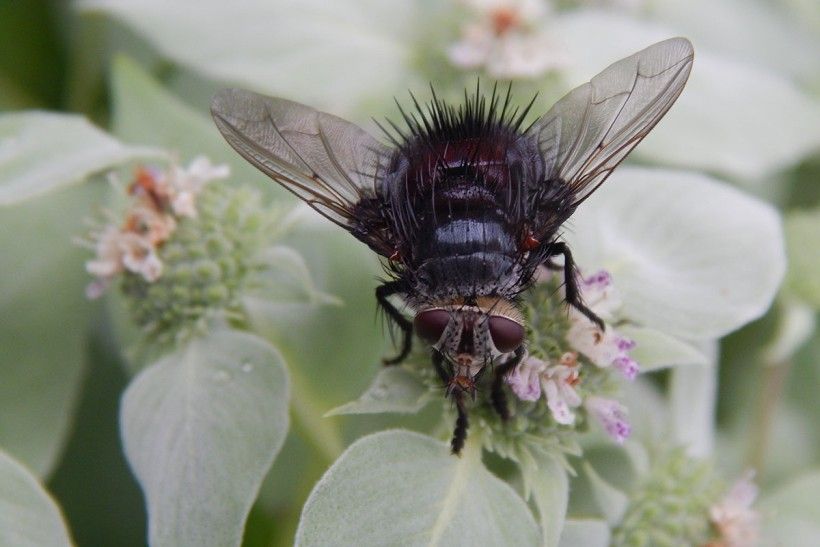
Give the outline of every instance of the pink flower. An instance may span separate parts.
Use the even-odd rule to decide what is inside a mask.
[[[627,411],[626,407],[617,401],[597,396],[589,396],[585,403],[585,407],[589,412],[600,424],[609,436],[619,444],[624,442],[629,436],[631,432],[631,427],[627,420],[626,415]]]
[[[635,378],[639,371],[639,364],[628,354],[636,346],[635,342],[621,335],[613,327],[607,327],[606,331],[602,331],[593,323],[579,313],[579,317],[574,317],[566,336],[567,340],[573,348],[585,355],[596,365],[600,367],[607,367],[612,366],[622,372],[624,376],[631,380]]]
[[[549,408],[556,422],[565,425],[574,424],[575,416],[571,409],[581,406],[582,400],[574,388],[579,379],[577,366],[565,364],[550,365],[546,362],[533,357],[528,357],[507,376],[506,380],[515,394],[522,400],[535,401],[544,393]]]
[[[719,533],[722,544],[726,547],[748,547],[756,544],[759,537],[760,514],[755,510],[751,508],[758,494],[758,489],[753,480],[755,474],[753,470],[748,470],[730,489],[721,501],[710,507],[710,519]]]

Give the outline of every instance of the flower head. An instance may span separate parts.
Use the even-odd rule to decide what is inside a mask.
[[[228,166],[213,166],[208,159],[200,155],[186,168],[174,164],[167,172],[151,167],[142,167],[137,170],[127,192],[132,196],[121,224],[113,220],[102,228],[91,233],[91,247],[96,251],[96,258],[86,263],[86,270],[97,278],[85,289],[88,298],[96,298],[102,295],[114,277],[123,272],[138,274],[147,282],[156,282],[163,273],[163,263],[159,256],[159,249],[172,236],[181,217],[196,217],[195,199],[207,182],[228,176]]]
[[[475,12],[477,21],[463,25],[461,40],[449,47],[448,56],[455,65],[467,69],[484,67],[491,76],[500,78],[537,77],[549,70],[565,66],[566,58],[555,45],[543,28],[543,21],[548,13],[547,4],[538,0],[465,0],[465,4]]]

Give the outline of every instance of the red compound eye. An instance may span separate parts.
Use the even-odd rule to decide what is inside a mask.
[[[493,342],[498,350],[504,353],[513,351],[519,347],[524,341],[525,331],[523,326],[519,323],[506,317],[500,316],[491,316],[489,319],[489,329]]]
[[[450,320],[450,314],[446,311],[442,309],[430,309],[417,314],[414,320],[415,331],[422,339],[431,344],[435,344],[440,339]]]

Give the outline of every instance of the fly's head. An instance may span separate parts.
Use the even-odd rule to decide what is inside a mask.
[[[523,315],[511,301],[495,298],[479,298],[474,305],[451,303],[419,310],[414,320],[415,332],[445,357],[448,377],[448,395],[457,390],[474,396],[478,377],[488,366],[519,349],[523,344],[525,336]]]

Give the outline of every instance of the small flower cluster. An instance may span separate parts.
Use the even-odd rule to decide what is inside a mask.
[[[581,381],[581,373],[578,359],[579,352],[600,369],[612,367],[618,370],[628,379],[634,379],[639,370],[637,362],[628,355],[635,346],[635,342],[622,336],[609,325],[604,332],[576,309],[569,309],[569,326],[566,330],[565,341],[573,351],[565,351],[555,363],[530,355],[508,375],[507,381],[515,395],[523,401],[536,401],[544,394],[548,408],[556,422],[563,425],[574,425],[576,420],[574,409],[581,407],[602,426],[609,436],[620,444],[629,436],[631,429],[627,419],[627,410],[620,402],[591,393],[584,399],[576,388]],[[607,272],[601,271],[593,275],[579,280],[579,288],[586,304],[605,321],[613,320],[621,301],[612,283],[612,276]]]
[[[528,78],[537,77],[548,71],[566,66],[567,58],[552,41],[544,28],[544,21],[549,12],[547,3],[539,0],[464,0],[465,5],[475,13],[476,21],[465,24],[462,28],[461,40],[451,46],[447,53],[451,62],[462,69],[473,69],[483,67],[493,78]]]
[[[229,173],[228,167],[223,165],[215,166],[205,157],[199,156],[186,168],[174,164],[167,172],[155,168],[143,167],[137,170],[133,181],[128,188],[131,199],[122,223],[117,222],[113,214],[108,214],[109,223],[91,232],[89,242],[83,242],[94,249],[96,257],[86,263],[86,270],[97,278],[87,287],[86,293],[89,298],[97,298],[102,295],[116,276],[124,272],[136,273],[148,282],[155,282],[163,274],[163,263],[158,254],[159,248],[173,235],[180,219],[197,217],[196,198],[208,182],[227,177]]]
[[[752,506],[757,497],[758,489],[753,480],[755,474],[753,470],[749,470],[734,484],[720,501],[711,506],[709,513],[711,523],[718,535],[718,539],[710,545],[726,547],[748,547],[757,544],[759,539],[760,515]]]

